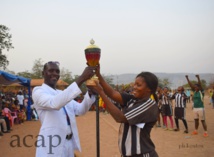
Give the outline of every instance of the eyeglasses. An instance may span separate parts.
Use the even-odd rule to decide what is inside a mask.
[[[61,64],[57,61],[50,61],[46,63],[45,62],[43,69],[44,70],[45,70],[48,64],[54,64],[58,66]]]
[[[56,64],[58,66],[61,64],[57,61],[50,61],[48,62],[44,65],[51,64]]]

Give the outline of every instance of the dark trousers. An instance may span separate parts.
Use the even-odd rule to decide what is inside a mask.
[[[5,116],[4,119],[6,123],[7,129],[8,130],[10,130],[10,123],[9,118]]]

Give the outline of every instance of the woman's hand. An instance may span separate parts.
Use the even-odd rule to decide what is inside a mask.
[[[99,83],[99,81],[95,80],[94,79],[95,85],[91,86],[93,85],[87,85],[87,88],[91,89],[90,90],[99,94],[104,91],[103,90],[103,89]]]
[[[101,75],[100,72],[100,64],[96,65],[96,70],[95,74],[99,77]]]

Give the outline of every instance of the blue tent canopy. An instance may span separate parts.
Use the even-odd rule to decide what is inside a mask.
[[[31,101],[30,80],[29,78],[25,78],[20,76],[14,75],[0,70],[0,84],[7,85],[15,83],[18,83],[24,86],[28,87],[28,97],[29,95],[28,100],[27,115],[27,120],[30,120],[31,118],[31,107],[30,107],[32,103]]]
[[[29,87],[30,85],[30,79],[15,75],[5,72],[0,70],[0,84],[7,85],[14,83],[18,83],[24,86],[25,86]]]

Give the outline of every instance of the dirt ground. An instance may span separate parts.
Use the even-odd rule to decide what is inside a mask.
[[[207,120],[208,132],[209,136],[205,138],[203,135],[203,128],[200,122],[199,129],[199,135],[191,135],[191,133],[194,129],[194,125],[193,114],[191,108],[191,103],[187,104],[186,117],[189,128],[190,134],[183,134],[184,128],[182,121],[179,121],[180,127],[180,132],[166,131],[162,128],[154,127],[152,130],[151,137],[156,146],[156,150],[160,157],[179,157],[183,156],[190,157],[210,157],[214,156],[214,124],[213,120],[214,110],[210,104],[209,106],[209,98],[205,96],[206,122]],[[0,157],[28,157],[35,156],[35,148],[34,144],[39,131],[40,125],[40,121],[26,121],[23,125],[15,124],[12,132],[4,135],[0,140]],[[119,124],[115,122],[109,114],[100,113],[100,157],[120,157],[119,149],[117,144]],[[93,111],[89,111],[86,115],[75,118],[77,119],[78,128],[82,148],[82,152],[76,152],[78,157],[96,157],[96,113]],[[17,137],[20,137],[20,144],[15,144],[13,140],[16,139],[17,141]]]

